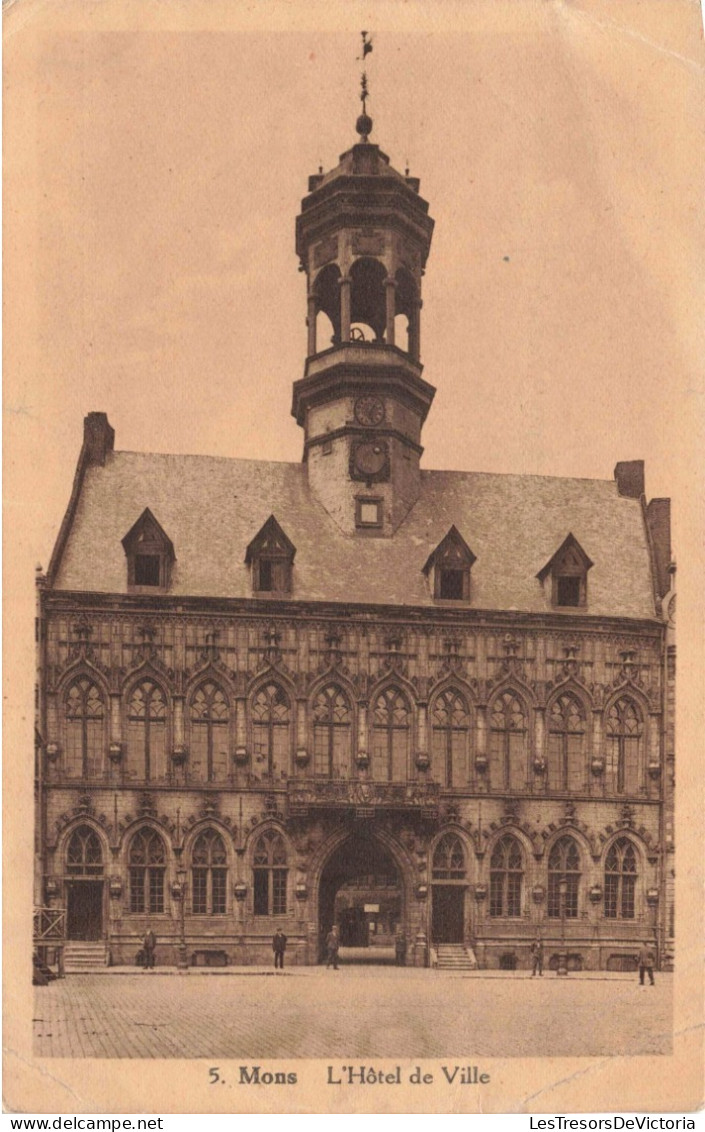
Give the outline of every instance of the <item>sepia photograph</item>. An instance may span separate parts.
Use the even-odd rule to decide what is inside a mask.
[[[14,1111],[272,1111],[585,1111],[598,1107],[691,1110],[701,1102],[701,781],[692,755],[698,679],[676,667],[676,570],[703,539],[692,499],[702,487],[702,368],[696,312],[702,285],[702,22],[698,3],[574,0],[340,6],[109,0],[9,0],[5,14],[5,652],[6,1104]],[[144,1083],[156,1058],[164,1080]]]

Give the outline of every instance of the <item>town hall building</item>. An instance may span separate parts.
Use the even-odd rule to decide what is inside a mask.
[[[296,250],[306,278],[308,342],[303,374],[293,385],[292,412],[303,433],[303,459],[293,463],[121,451],[105,413],[88,413],[70,501],[48,570],[38,575],[38,706],[36,768],[35,944],[64,946],[66,969],[134,963],[147,929],[155,932],[157,964],[270,964],[275,929],[287,935],[287,964],[316,964],[333,923],[339,928],[342,960],[396,961],[415,966],[529,967],[531,942],[540,935],[550,969],[630,969],[643,939],[654,940],[662,967],[673,961],[674,584],[668,499],[646,500],[643,462],[622,459],[607,480],[429,470],[423,466],[423,427],[436,392],[421,367],[422,284],[435,227],[417,178],[398,172],[374,141],[364,101],[355,141],[332,170],[312,175],[296,223]]]

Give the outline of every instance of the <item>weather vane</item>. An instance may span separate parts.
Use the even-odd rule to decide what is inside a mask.
[[[362,115],[358,118],[356,126],[358,133],[360,133],[363,141],[367,141],[373,125],[372,120],[367,114],[367,108],[366,103],[369,96],[367,74],[363,69],[361,77],[361,90],[360,97],[362,104]],[[358,61],[364,61],[367,55],[372,52],[373,46],[371,38],[368,38],[368,31],[361,31],[362,45],[362,55],[357,57]]]

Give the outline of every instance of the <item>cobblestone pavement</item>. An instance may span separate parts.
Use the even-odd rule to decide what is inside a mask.
[[[421,1057],[493,1057],[639,1055],[671,1052],[672,976],[658,973],[656,987],[639,987],[636,976],[554,976],[531,979],[526,972],[462,974],[426,970],[349,967],[336,971],[305,967],[277,973],[253,970],[181,977],[159,971],[120,974],[74,975],[35,990],[34,1028],[36,1056],[164,1058]]]

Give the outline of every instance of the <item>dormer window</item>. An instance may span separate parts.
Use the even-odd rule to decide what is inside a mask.
[[[424,567],[424,572],[428,575],[432,574],[433,593],[436,600],[468,601],[470,597],[470,570],[476,558],[456,528],[452,526],[442,541],[430,556]]]
[[[252,567],[252,592],[263,594],[277,594],[290,593],[292,586],[292,570],[296,549],[272,514],[247,548],[245,562]]]
[[[173,544],[148,507],[127,534],[122,541],[127,560],[128,589],[133,592],[165,592],[170,584],[171,570],[175,557]]]
[[[550,577],[551,587],[551,600],[554,607],[567,609],[584,607],[587,603],[587,574],[593,564],[573,535],[569,534],[560,547],[542,569],[537,576],[543,584]]]
[[[134,584],[142,586],[160,586],[160,556],[157,554],[136,554],[134,564]]]

